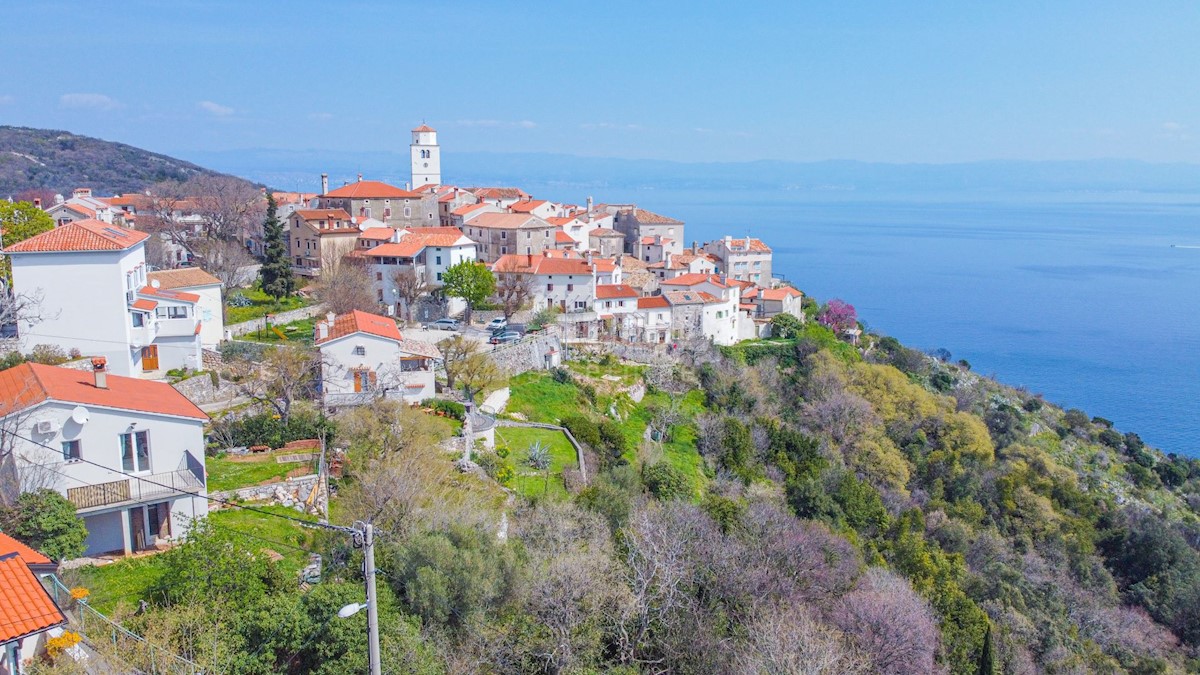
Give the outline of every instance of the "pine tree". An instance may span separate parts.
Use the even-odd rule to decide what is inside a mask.
[[[296,283],[292,273],[287,247],[287,241],[282,222],[277,217],[277,207],[273,193],[267,192],[268,201],[267,216],[264,225],[264,236],[265,242],[264,260],[260,272],[262,290],[277,301],[291,295],[295,290]]]

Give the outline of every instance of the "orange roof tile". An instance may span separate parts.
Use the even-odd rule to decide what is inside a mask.
[[[721,302],[721,299],[702,291],[668,291],[661,294],[668,299],[668,302],[673,305],[682,304],[705,304]]]
[[[549,223],[537,217],[528,214],[510,213],[482,213],[470,221],[470,226],[497,229],[512,229],[546,227],[550,227]]]
[[[358,238],[368,240],[379,240],[388,241],[395,235],[396,229],[389,227],[375,227],[365,229],[360,234]]]
[[[654,213],[644,209],[638,208],[634,208],[634,215],[639,223],[652,224],[682,224],[682,222],[673,218]]]
[[[148,234],[96,220],[89,219],[74,222],[34,236],[3,249],[5,253],[111,251],[125,250],[147,239]]]
[[[572,244],[576,242],[569,234],[565,232],[560,229],[555,232],[555,239],[557,243],[568,244]]]
[[[131,306],[136,309],[147,311],[152,311],[157,307],[158,303],[155,301],[139,298],[133,302]]]
[[[426,246],[443,247],[454,246],[457,242],[465,237],[464,233],[457,227],[415,227],[406,229],[408,233],[402,236],[402,241],[419,236]]]
[[[0,532],[0,557],[14,553],[19,554],[27,565],[34,565],[49,564],[52,562],[49,557],[18,540],[10,536]]]
[[[511,199],[519,199],[526,198],[530,196],[521,189],[516,187],[482,187],[478,188],[467,188],[477,196],[483,199],[498,199],[502,200]]]
[[[748,248],[748,252],[767,253],[771,252],[770,248],[761,240],[754,238],[743,238],[741,239],[717,240],[731,250],[745,252]]]
[[[19,554],[14,552],[0,557],[0,618],[0,645],[29,635],[43,631],[66,622],[65,617]]]
[[[596,286],[595,291],[597,299],[611,299],[636,297],[640,294],[633,288],[626,284],[604,284]]]
[[[160,288],[156,289],[150,286],[146,286],[138,290],[138,295],[145,295],[163,299],[193,303],[199,302],[200,296],[196,294],[180,291]]]
[[[377,257],[393,257],[412,258],[422,251],[427,245],[419,239],[415,239],[407,237],[401,241],[394,243],[391,242],[382,244],[366,251],[366,255]]]
[[[624,234],[610,228],[594,228],[589,234],[589,236],[602,237],[624,237]]]
[[[299,209],[293,212],[303,220],[350,220],[352,216],[343,209],[338,208],[334,209]]]
[[[760,296],[765,300],[776,301],[782,301],[790,297],[801,297],[801,292],[794,288],[786,286],[774,289],[765,289],[760,292]]]
[[[408,191],[379,181],[361,180],[330,191],[323,197],[361,199],[380,198],[418,198],[422,196],[420,193]]]
[[[161,270],[147,273],[148,280],[160,282],[158,288],[165,290],[217,285],[222,284],[219,279],[198,267],[192,267],[167,270]]]
[[[435,132],[436,130],[432,128],[425,124],[423,124],[412,130],[414,132]]]
[[[663,280],[661,285],[692,286],[707,282],[723,289],[729,285],[722,281],[719,275],[712,274],[690,273],[677,276],[671,279]]]
[[[652,236],[647,236],[645,237],[641,237],[640,242],[643,245],[656,245],[656,238]],[[662,244],[672,243],[673,239],[664,237],[660,240]]]
[[[460,206],[451,211],[451,215],[466,215],[479,209],[492,206],[492,205],[481,202],[474,204],[468,204]]]
[[[564,217],[552,216],[545,219],[549,223],[556,226],[563,226],[567,224],[576,220],[576,218],[572,217]]]
[[[357,310],[348,313],[336,316],[333,324],[330,328],[328,337],[316,342],[318,344],[322,344],[360,332],[397,341],[403,340],[402,336],[395,321],[386,317]]]
[[[666,308],[670,306],[666,298],[662,296],[638,297],[638,309],[657,308]]]
[[[547,200],[525,200],[514,203],[508,207],[513,213],[530,213],[537,208],[548,203]]]
[[[0,415],[7,415],[49,400],[93,406],[207,420],[209,416],[167,383],[113,375],[107,375],[107,388],[101,389],[94,385],[94,375],[90,372],[31,363],[27,363],[0,372]]]

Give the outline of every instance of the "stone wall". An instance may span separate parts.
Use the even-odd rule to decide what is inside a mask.
[[[510,376],[533,370],[545,370],[560,365],[563,358],[563,345],[557,334],[543,334],[529,335],[517,342],[506,345],[498,345],[489,353],[500,369]]]
[[[323,305],[318,304],[275,314],[273,324],[280,325],[324,314],[325,309]],[[266,328],[265,317],[261,317],[244,322],[226,326],[226,332],[234,336],[240,336]]]
[[[238,396],[237,389],[234,384],[226,381],[220,381],[215,386],[209,373],[203,373],[172,384],[172,386],[195,404],[204,404],[230,400]]]
[[[306,500],[319,479],[317,474],[293,478],[289,478],[283,481],[264,485],[253,486],[226,491],[210,493],[210,497],[222,500],[265,501],[279,502],[286,506],[291,506],[288,501],[302,503]]]

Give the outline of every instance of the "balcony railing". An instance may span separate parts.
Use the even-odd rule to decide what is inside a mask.
[[[170,318],[166,319],[158,319],[157,323],[158,327],[157,335],[161,337],[185,337],[195,335],[198,320],[194,318]]]
[[[126,503],[139,503],[155,501],[177,496],[182,493],[195,494],[201,492],[204,488],[203,479],[187,468],[174,471],[67,489],[67,498],[80,510],[90,509]]]

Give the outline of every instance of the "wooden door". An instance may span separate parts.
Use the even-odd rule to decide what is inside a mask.
[[[145,550],[146,546],[145,507],[136,507],[129,510],[130,528],[130,536],[131,546],[134,551]]]
[[[142,348],[141,352],[143,364],[143,371],[154,371],[159,369],[158,345],[151,345]]]

